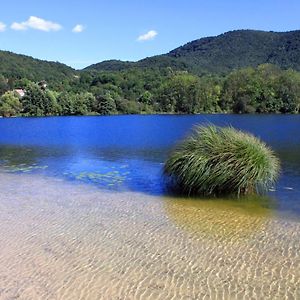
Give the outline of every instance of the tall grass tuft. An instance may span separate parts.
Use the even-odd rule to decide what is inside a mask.
[[[164,173],[172,179],[179,191],[185,194],[216,195],[236,194],[236,195],[256,193],[260,193],[267,190],[276,180],[279,174],[280,164],[278,159],[270,148],[263,142],[251,134],[240,131],[230,127],[219,127],[210,125],[208,126],[197,126],[191,136],[179,144],[170,155],[165,164],[164,169]]]

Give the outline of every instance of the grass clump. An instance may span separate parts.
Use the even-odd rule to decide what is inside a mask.
[[[242,194],[259,193],[265,191],[276,181],[279,171],[279,161],[271,149],[264,143],[251,134],[240,131],[230,127],[219,127],[211,125],[207,126],[197,126],[191,136],[179,144],[170,155],[165,164],[164,169],[164,173],[172,179],[172,183],[184,194],[215,195],[234,194],[238,195]]]

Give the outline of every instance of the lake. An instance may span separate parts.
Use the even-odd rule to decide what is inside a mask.
[[[0,202],[0,242],[2,247],[0,254],[0,299],[10,299],[16,297],[23,299],[168,299],[236,298],[240,297],[272,299],[300,297],[299,250],[300,230],[300,115],[169,115],[133,116],[21,118],[0,119],[0,186],[2,195]],[[171,148],[190,132],[195,124],[229,125],[253,133],[267,143],[278,155],[281,161],[281,173],[278,183],[266,195],[249,199],[185,199],[176,197],[167,191],[162,173],[163,164]]]
[[[230,125],[252,133],[258,136],[276,151],[282,162],[282,169],[279,182],[275,190],[269,193],[274,200],[276,210],[300,214],[300,154],[300,116],[294,115],[216,115],[168,116],[123,116],[101,117],[65,117],[0,119],[0,156],[1,168],[9,172],[26,173],[39,173],[80,182],[90,183],[100,188],[123,191],[125,190],[142,192],[148,194],[161,195],[167,193],[161,170],[168,153],[172,147],[189,133],[195,124],[203,124]]]

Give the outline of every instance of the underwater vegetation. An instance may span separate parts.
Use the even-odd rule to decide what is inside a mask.
[[[78,172],[64,172],[63,174],[69,178],[75,180],[77,180],[85,182],[91,182],[96,184],[100,186],[109,187],[111,187],[123,184],[124,180],[127,179],[127,175],[131,172],[121,172],[117,170],[112,170],[114,171],[100,172],[90,172],[86,171]]]
[[[43,170],[49,167],[47,166],[40,166],[35,164],[31,165],[25,164],[19,164],[17,165],[4,165],[3,167],[6,172],[13,173],[30,173],[36,170]]]

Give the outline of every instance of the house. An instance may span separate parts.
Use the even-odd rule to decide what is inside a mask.
[[[15,91],[21,99],[22,98],[25,96],[25,92],[27,92],[23,89],[14,89],[14,93]]]

